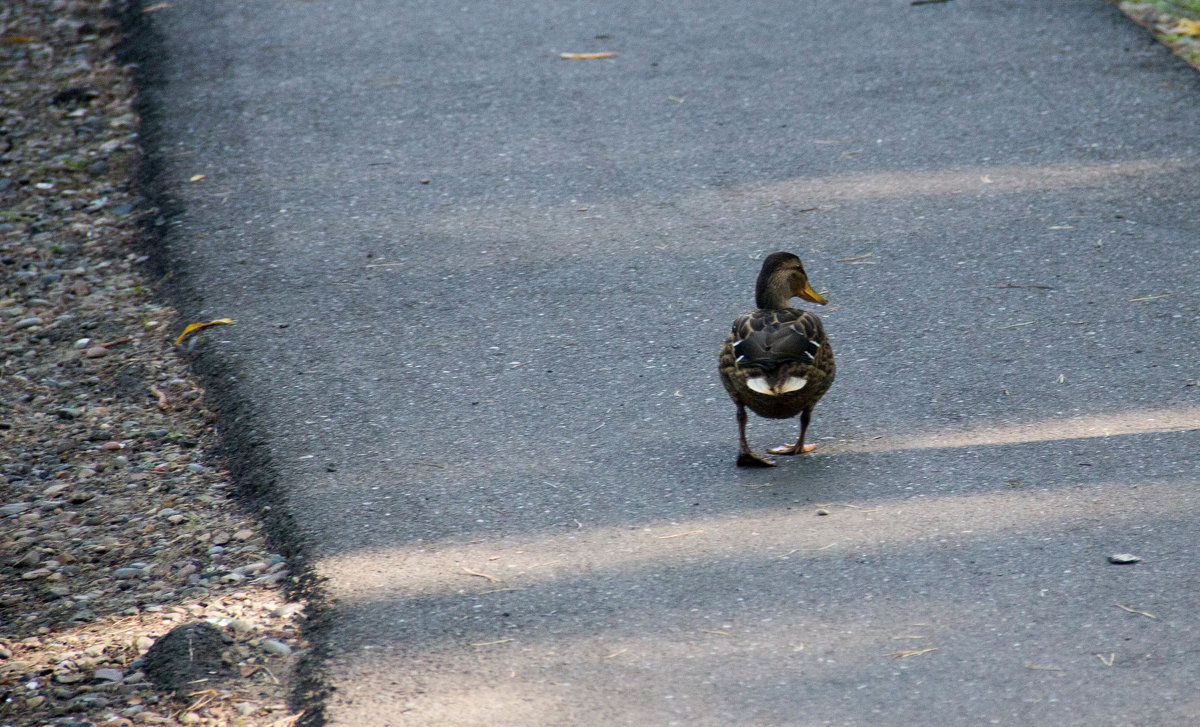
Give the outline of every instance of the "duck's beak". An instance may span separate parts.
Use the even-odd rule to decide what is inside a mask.
[[[806,278],[799,287],[795,290],[794,295],[807,301],[823,305],[827,304],[828,300],[812,289]]]

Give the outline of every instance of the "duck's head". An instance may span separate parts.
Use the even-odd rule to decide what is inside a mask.
[[[827,303],[827,299],[813,290],[809,283],[800,259],[796,255],[786,252],[776,252],[766,256],[756,284],[756,307],[760,309],[778,309],[788,307],[788,303],[792,297],[799,297],[807,301],[823,305]]]

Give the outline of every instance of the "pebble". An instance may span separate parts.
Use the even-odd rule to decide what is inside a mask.
[[[232,619],[224,624],[228,629],[236,633],[248,633],[255,630],[255,626],[250,622],[240,619]]]
[[[38,565],[41,561],[41,553],[36,549],[31,549],[25,553],[22,557],[16,560],[14,564],[20,567],[29,568]]]
[[[132,567],[124,567],[116,569],[112,572],[112,577],[119,579],[127,579],[139,577],[145,572],[142,568]]]
[[[254,531],[249,529],[240,529],[234,533],[234,539],[243,541],[248,539],[254,536]]]
[[[1132,564],[1140,562],[1141,558],[1132,554],[1126,553],[1112,554],[1108,557],[1108,561],[1113,564]]]
[[[14,324],[13,329],[20,330],[40,325],[44,322],[40,317],[29,317],[21,320]]]
[[[42,493],[44,497],[53,497],[57,495],[70,487],[70,485],[65,483],[59,483],[46,488]]]
[[[269,653],[285,657],[291,655],[292,649],[287,643],[273,639],[264,639],[262,642],[262,648]]]
[[[821,507],[820,509],[817,509],[815,514],[819,516],[826,516],[830,515],[830,511]]]
[[[181,714],[176,718],[181,724],[190,725],[198,724],[201,722],[201,718],[197,713],[188,711]]]
[[[27,502],[15,502],[0,506],[0,512],[7,516],[19,514],[29,510],[32,506],[32,504]]]
[[[95,346],[85,350],[84,354],[86,358],[93,359],[105,357],[109,354],[109,350],[102,346]]]
[[[48,568],[40,568],[32,570],[26,572],[21,575],[22,580],[33,580],[50,576],[51,572]]]
[[[123,680],[125,675],[123,669],[113,668],[100,668],[95,671],[93,675],[96,679],[109,682],[119,682]]]
[[[294,602],[290,602],[277,607],[272,612],[272,616],[283,618],[290,618],[303,611],[304,607],[303,603]]]
[[[92,340],[91,338],[82,338],[74,341],[73,348],[76,350],[85,350],[91,346]]]

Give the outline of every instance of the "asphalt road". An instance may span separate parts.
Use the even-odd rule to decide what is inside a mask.
[[[331,725],[1179,725],[1200,723],[1199,400],[1197,352],[1200,275],[1200,77],[1103,1],[964,0],[915,6],[904,0],[650,3],[238,2],[175,2],[150,16],[163,50],[147,92],[159,180],[173,205],[163,248],[191,319],[236,318],[200,345],[223,364],[210,389],[242,404],[233,438],[258,445],[245,479],[271,479],[329,599],[326,717]],[[838,360],[838,377],[808,430],[818,452],[769,471],[737,470],[734,410],[716,376],[716,352],[734,316],[751,306],[759,259],[775,249],[795,251],[831,304],[821,312]],[[751,419],[754,448],[793,441],[796,424]],[[563,60],[560,52],[607,52],[612,59]],[[1107,556],[1129,552],[1142,562],[1113,566]]]

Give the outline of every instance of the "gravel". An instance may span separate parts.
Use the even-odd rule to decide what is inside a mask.
[[[214,416],[205,408],[203,391],[170,335],[184,326],[173,309],[152,297],[157,281],[145,278],[140,219],[149,214],[132,183],[140,158],[131,71],[114,60],[120,29],[96,0],[7,0],[0,5],[0,575],[0,725],[289,725],[297,715],[288,703],[297,662],[309,647],[301,634],[305,604],[289,601],[286,589],[294,583],[283,557],[269,551],[260,523],[238,506],[225,466],[215,455]],[[229,677],[179,696],[154,685],[143,670],[146,653],[167,631],[189,624],[205,624],[223,633],[219,657]]]

